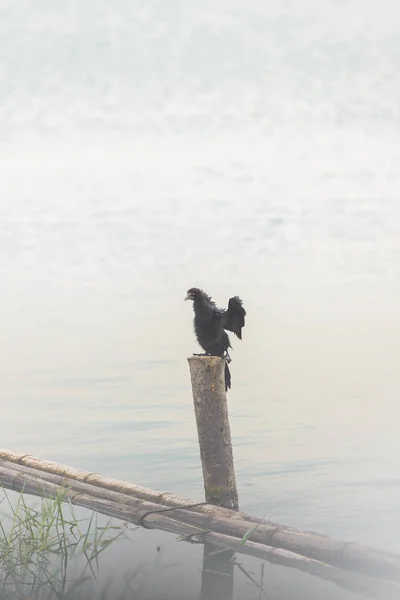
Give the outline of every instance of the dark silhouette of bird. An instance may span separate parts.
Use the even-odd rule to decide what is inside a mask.
[[[242,300],[237,296],[230,298],[227,309],[218,308],[210,296],[200,289],[196,288],[190,288],[187,292],[186,300],[192,300],[194,312],[194,329],[197,340],[200,345],[205,351],[205,355],[220,356],[226,358],[225,369],[225,389],[231,388],[231,377],[228,365],[231,361],[228,350],[231,346],[229,337],[225,330],[232,331],[241,341],[242,337],[242,329],[245,325],[245,320],[246,312],[242,305]]]

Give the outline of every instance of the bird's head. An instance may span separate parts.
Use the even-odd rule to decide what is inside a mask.
[[[191,288],[187,291],[187,295],[185,299],[186,300],[191,300],[193,301],[200,300],[202,299],[203,295],[201,290],[197,288]]]

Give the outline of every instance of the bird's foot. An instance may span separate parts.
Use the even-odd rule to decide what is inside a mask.
[[[223,356],[228,364],[232,361],[232,360],[227,350],[226,352]]]
[[[193,356],[211,356],[211,354],[206,352],[204,353],[193,353]]]

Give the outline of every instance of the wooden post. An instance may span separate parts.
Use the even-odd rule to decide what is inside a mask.
[[[188,358],[190,370],[194,403],[201,457],[206,501],[215,505],[238,510],[238,499],[235,476],[225,386],[225,359],[213,356],[193,356]]]
[[[238,509],[238,498],[236,486],[225,385],[225,359],[212,356],[193,356],[188,358],[191,377],[193,397],[202,465],[205,494],[206,501],[225,508]],[[203,556],[202,582],[199,600],[231,600],[233,596],[234,574],[234,551],[216,552],[216,546],[205,542]]]

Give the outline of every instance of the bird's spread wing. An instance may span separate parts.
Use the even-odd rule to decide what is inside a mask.
[[[242,329],[245,325],[245,320],[246,312],[242,305],[242,300],[237,296],[230,298],[228,305],[228,309],[222,314],[223,318],[223,327],[228,330],[234,332],[236,336],[240,339],[242,339]]]

